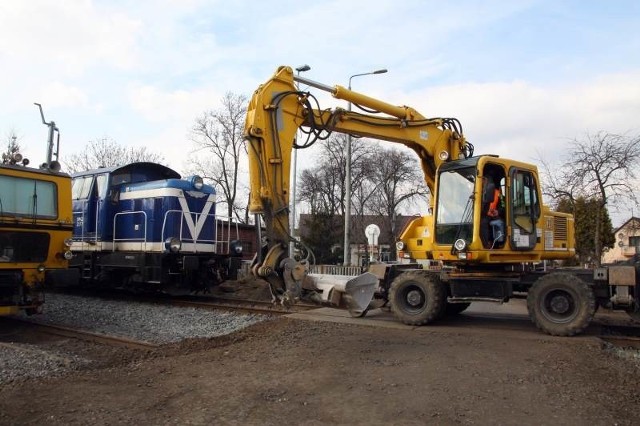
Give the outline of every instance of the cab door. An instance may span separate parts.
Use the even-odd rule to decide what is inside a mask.
[[[106,174],[101,174],[96,176],[92,175],[81,176],[73,178],[72,185],[73,210],[74,220],[74,237],[80,240],[98,240],[103,232],[102,226],[103,222],[101,205],[103,204],[104,194],[106,191]]]
[[[529,170],[521,169],[515,167],[510,170],[511,196],[509,201],[511,233],[510,234],[510,245],[513,250],[526,251],[534,249],[538,238],[536,224],[540,216],[540,201],[537,189],[536,175]]]

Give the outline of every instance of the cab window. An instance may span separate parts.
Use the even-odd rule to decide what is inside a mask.
[[[537,187],[534,175],[528,171],[518,170],[513,173],[512,186],[513,216],[515,224],[528,233],[534,232],[535,228],[535,224],[540,214],[540,207],[537,192]]]
[[[76,200],[83,199],[88,199],[89,197],[93,181],[93,176],[81,176],[73,179],[72,184],[72,199]]]

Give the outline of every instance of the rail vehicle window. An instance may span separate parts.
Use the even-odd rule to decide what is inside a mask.
[[[96,177],[96,183],[98,196],[101,198],[105,198],[105,197],[107,193],[108,183],[108,176],[105,174],[101,174]]]
[[[118,185],[126,183],[130,183],[132,178],[130,173],[122,172],[117,174],[112,175],[111,182],[112,185]]]
[[[9,176],[0,176],[0,213],[4,215],[8,214],[22,216],[49,218],[53,218],[57,217],[57,185],[53,182],[44,181],[28,178]]]
[[[83,176],[74,178],[72,182],[72,199],[88,199],[91,191],[93,180],[93,176]]]

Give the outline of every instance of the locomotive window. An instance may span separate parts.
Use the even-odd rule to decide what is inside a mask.
[[[111,180],[111,184],[114,186],[126,183],[130,183],[132,181],[131,176],[131,174],[127,172],[119,172],[121,173],[113,174]]]
[[[98,195],[101,199],[106,197],[108,182],[107,175],[105,174],[101,174],[96,177],[96,180]]]
[[[0,176],[0,205],[2,214],[11,214],[21,216],[52,218],[57,217],[57,186],[52,182],[45,181],[28,178],[9,176]]]
[[[72,182],[72,199],[85,199],[89,198],[90,193],[93,180],[93,176],[83,176],[74,178]]]

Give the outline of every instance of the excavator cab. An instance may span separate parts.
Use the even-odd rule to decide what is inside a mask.
[[[424,227],[409,226],[402,236],[402,240],[406,242],[413,259],[425,258],[457,263],[514,263],[543,260],[552,251],[554,256],[571,253],[572,242],[566,230],[567,215],[543,210],[536,166],[488,155],[484,155],[449,162],[441,165],[438,170],[433,204],[435,216],[432,220],[433,233],[428,233]],[[432,239],[423,237],[432,235]]]
[[[498,160],[493,162],[487,161],[480,161],[483,157],[475,157],[454,162],[442,166],[439,174],[436,209],[435,234],[435,244],[453,246],[457,240],[463,240],[457,244],[472,245],[479,248],[490,249],[500,249],[504,247],[506,239],[506,189],[507,177],[505,168],[496,157],[489,157]]]

